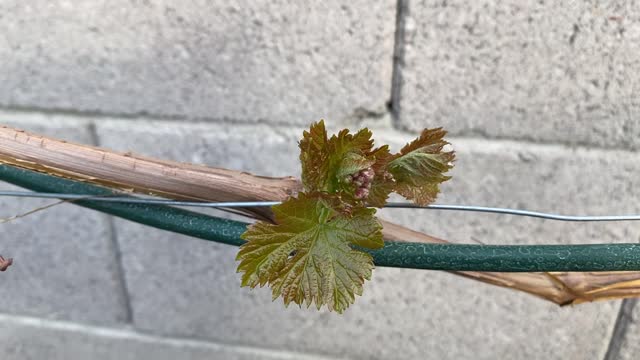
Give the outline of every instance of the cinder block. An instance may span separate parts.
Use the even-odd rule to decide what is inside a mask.
[[[302,124],[324,117],[353,118],[385,112],[390,95],[395,22],[395,0],[387,0],[376,2],[335,0],[313,3],[285,1],[245,1],[238,3],[218,0],[189,2],[161,1],[110,1],[107,6],[84,1],[10,1],[0,4],[0,13],[9,14],[0,25],[4,40],[0,42],[0,106],[55,109],[135,116],[149,114],[156,116],[191,119]]]
[[[407,0],[403,22],[404,36],[402,41],[403,59],[399,64],[400,87],[398,124],[405,129],[417,130],[423,127],[443,126],[456,134],[571,144],[586,144],[607,147],[639,149],[640,124],[637,120],[640,115],[640,55],[640,8],[630,1],[612,1],[601,3],[574,1],[548,2],[530,0],[492,1],[463,1]]]
[[[69,204],[62,204],[1,225],[2,233],[1,255],[14,258],[14,264],[5,272],[0,274],[1,312],[102,324],[117,324],[127,320],[126,305],[122,286],[120,282],[110,229],[105,215]],[[92,138],[86,123],[36,115],[25,116],[15,113],[2,113],[4,124],[72,141],[91,144]],[[0,217],[11,217],[56,202],[52,200],[2,197],[0,201]],[[1,189],[24,190],[1,182]]]
[[[119,329],[92,327],[65,322],[43,320],[34,318],[0,315],[0,350],[6,360],[44,359],[57,360],[95,359],[100,360],[115,359],[158,360],[183,359],[187,360],[214,359],[245,360],[253,359],[276,360],[312,359],[321,360],[318,356],[272,351],[254,348],[227,346],[208,342],[152,336],[125,329]]]
[[[147,228],[118,219],[117,234],[122,249],[127,281],[130,285],[134,322],[137,327],[162,334],[195,336],[228,343],[366,359],[460,358],[479,359],[512,358],[553,359],[603,357],[620,302],[603,302],[562,308],[526,294],[487,285],[439,272],[378,268],[355,305],[343,315],[291,307],[286,310],[279,300],[272,303],[267,289],[250,290],[240,288],[234,259],[237,249]],[[524,207],[529,209],[573,212],[634,211],[637,154],[618,151],[593,151],[555,146],[527,146],[506,141],[494,142],[454,138],[452,142],[459,153],[453,180],[443,188],[443,202],[470,203]],[[228,167],[272,175],[296,174],[298,168],[296,143],[300,130],[240,126],[186,126],[158,122],[133,125],[114,121],[97,124],[101,144],[119,150]],[[572,243],[638,241],[638,232],[630,224],[598,225],[557,224],[546,221],[460,213],[400,212],[385,210],[383,216],[423,231],[455,240],[469,242],[476,240],[488,243]],[[406,134],[381,132],[376,136],[397,148],[412,137]]]

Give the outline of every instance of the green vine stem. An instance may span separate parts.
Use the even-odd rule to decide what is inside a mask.
[[[381,250],[366,250],[372,254],[376,266],[434,270],[510,272],[600,271],[640,271],[640,244],[551,245],[485,245],[412,243],[387,241]],[[239,237],[246,229],[247,223],[214,217],[168,206],[98,202],[87,200],[77,200],[75,204],[96,210],[146,225],[215,242],[238,246],[245,242]],[[81,182],[62,178],[6,165],[0,165],[0,179],[13,184],[38,192],[55,192],[68,194],[111,195],[115,193],[110,189]]]

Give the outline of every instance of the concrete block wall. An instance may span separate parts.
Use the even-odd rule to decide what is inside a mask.
[[[589,2],[493,1],[327,1],[310,5],[291,1],[109,1],[75,0],[22,2],[12,0],[0,3],[0,115],[3,123],[69,140],[170,159],[225,167],[274,176],[298,174],[297,141],[306,125],[324,117],[332,128],[371,126],[377,139],[397,149],[425,127],[445,126],[458,156],[453,179],[444,186],[440,203],[481,204],[581,214],[640,213],[638,90],[640,67],[640,3],[632,1]],[[639,311],[635,300],[602,302],[562,308],[525,294],[482,284],[445,273],[379,268],[354,306],[342,316],[273,304],[267,291],[241,289],[233,260],[236,249],[148,228],[69,205],[61,205],[2,226],[1,254],[15,257],[15,265],[0,275],[0,351],[7,359],[172,359],[485,359],[508,358],[547,359],[636,359]],[[381,216],[425,232],[459,242],[510,243],[582,243],[639,241],[640,231],[635,223],[574,224],[483,214],[383,210]],[[2,218],[46,204],[40,200],[1,199]]]

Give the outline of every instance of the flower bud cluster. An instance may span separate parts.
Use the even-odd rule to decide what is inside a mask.
[[[372,168],[368,168],[360,171],[350,176],[349,182],[355,184],[355,192],[354,194],[356,199],[365,199],[368,197],[369,193],[375,174]]]

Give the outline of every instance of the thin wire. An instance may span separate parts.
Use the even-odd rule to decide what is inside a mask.
[[[394,208],[409,208],[458,211],[504,214],[545,219],[562,221],[585,222],[610,221],[636,221],[640,220],[640,214],[626,215],[581,216],[579,215],[565,215],[524,210],[506,208],[477,206],[459,205],[441,205],[437,204],[421,206],[410,203],[393,203],[388,203],[385,207]]]
[[[48,198],[68,200],[86,200],[104,202],[111,202],[137,204],[147,204],[192,207],[223,208],[250,207],[266,207],[280,204],[281,202],[273,201],[229,202],[203,202],[127,197],[110,196],[100,196],[79,194],[45,193],[22,191],[0,191],[0,196],[36,198]],[[562,221],[583,222],[614,221],[640,221],[640,215],[636,214],[632,215],[577,216],[573,215],[564,215],[524,210],[494,207],[490,207],[466,205],[445,205],[437,204],[425,206],[402,202],[390,202],[384,207],[391,208],[404,208],[437,210],[460,211],[490,213],[520,216]]]
[[[263,201],[241,202],[209,202],[187,201],[182,201],[159,199],[128,197],[121,197],[110,195],[102,195],[98,196],[94,195],[54,193],[49,193],[13,191],[0,191],[0,196],[34,198],[46,198],[72,200],[89,200],[93,201],[138,204],[167,205],[174,206],[197,207],[209,207],[213,208],[226,207],[230,208],[241,207],[267,207],[280,204],[282,203],[278,201]]]

